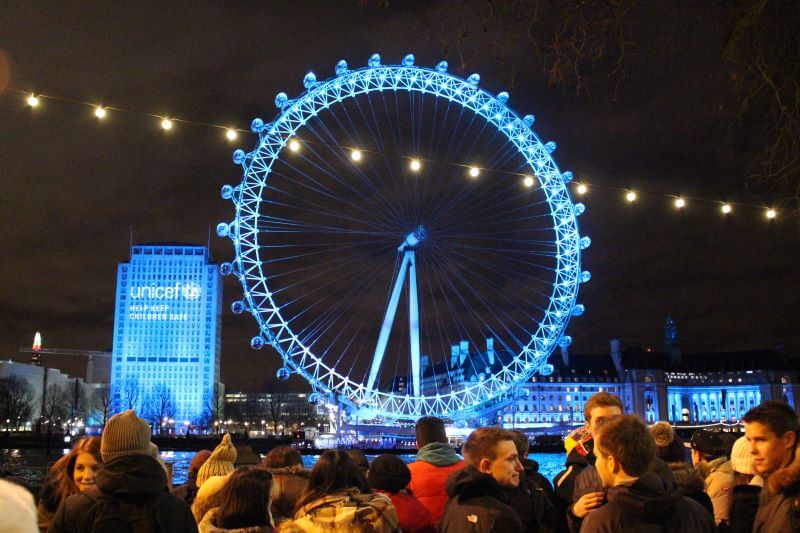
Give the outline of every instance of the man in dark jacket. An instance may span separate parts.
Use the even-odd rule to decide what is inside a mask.
[[[512,490],[519,486],[522,469],[512,435],[507,431],[497,427],[483,427],[472,432],[462,447],[467,467],[450,475],[446,483],[445,487],[450,498],[446,505],[439,526],[441,533],[480,532],[514,533],[523,531],[523,526],[517,513],[510,505],[510,500],[506,489]]]
[[[138,417],[130,410],[108,419],[101,440],[101,453],[105,465],[95,478],[95,487],[85,492],[71,496],[61,502],[48,532],[53,533],[67,532],[146,531],[173,532],[197,532],[197,527],[188,505],[168,491],[166,474],[155,458],[149,455],[150,429],[146,421]]]
[[[745,435],[750,444],[750,450],[753,455],[753,468],[757,474],[765,478],[765,484],[759,495],[759,506],[753,528],[753,533],[790,532],[800,531],[800,456],[797,452],[800,426],[796,412],[784,402],[768,401],[750,410],[742,419],[745,423]]]
[[[552,502],[553,494],[552,488],[548,480],[538,472],[539,464],[535,461],[527,458],[529,447],[528,436],[517,430],[511,430],[520,461],[523,467],[523,471],[520,475],[520,484],[514,489],[508,489],[512,508],[516,510],[522,522],[524,530],[529,533],[544,532],[552,532],[557,530],[558,514]]]
[[[594,435],[596,460],[595,466],[603,486],[607,489],[607,503],[589,512],[583,520],[580,531],[584,533],[625,531],[654,533],[663,532],[681,532],[712,533],[716,531],[713,517],[695,501],[683,496],[677,485],[652,471],[651,466],[656,459],[656,445],[645,424],[636,415],[626,415],[609,421]]]

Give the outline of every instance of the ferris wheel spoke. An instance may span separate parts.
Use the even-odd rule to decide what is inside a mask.
[[[378,186],[368,179],[364,173],[357,168],[353,168],[361,183],[367,187],[372,193],[379,195],[379,202],[384,210],[388,211],[396,216],[398,215],[396,209],[381,192],[383,188],[379,185],[385,185],[379,173],[374,174],[380,182]],[[348,158],[341,151],[335,152],[330,146],[339,146],[337,139],[323,123],[320,123],[320,127],[325,131],[329,138],[329,142],[324,143],[335,156],[340,163],[349,164]],[[351,145],[359,146],[363,147],[364,145],[359,136],[354,143],[348,129],[344,134],[348,139]],[[349,113],[343,108],[348,121],[351,125],[351,129],[357,133],[357,129],[353,123]],[[341,122],[334,112],[333,116],[343,130],[346,130]],[[366,162],[374,170],[371,161]],[[365,125],[369,128],[369,124]],[[315,131],[314,133],[319,136]]]
[[[329,209],[315,209],[274,201],[267,200],[263,203],[285,209],[292,209],[297,212],[320,216],[323,217],[328,217],[349,222],[355,225],[366,224],[378,229],[385,229],[385,226],[377,224],[379,222],[367,222],[363,220],[341,212],[328,210]]]
[[[474,255],[468,255],[457,251],[450,253],[462,259],[466,262],[476,263],[488,270],[505,274],[512,281],[517,279],[519,270],[503,266],[494,261],[476,259]],[[547,266],[515,259],[513,262],[528,268],[532,267],[538,270],[547,270],[554,271],[555,269]],[[535,281],[544,285],[548,285],[552,282],[536,276],[527,276],[526,280],[531,281]],[[548,294],[537,291],[537,294],[543,297]]]
[[[491,293],[493,297],[501,298],[507,303],[512,306],[525,316],[530,312],[526,309],[530,304],[521,295],[531,291],[531,287],[520,284],[520,291],[507,290],[499,283],[485,276],[478,273],[477,269],[464,267],[462,269],[450,268],[447,272],[461,281],[471,292],[475,292],[475,285],[468,282],[461,271],[466,271],[479,280],[484,285],[494,289]],[[490,268],[494,266],[491,262],[477,262],[486,268]],[[509,296],[514,296],[514,298],[521,301],[521,305],[512,300]],[[434,251],[441,258],[438,249]],[[513,281],[515,277],[508,278]],[[468,257],[461,255],[465,259]]]

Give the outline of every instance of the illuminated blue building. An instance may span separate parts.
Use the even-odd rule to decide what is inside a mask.
[[[177,432],[184,430],[190,424],[201,424],[206,417],[203,406],[212,398],[219,379],[221,336],[221,320],[222,288],[218,265],[210,261],[208,248],[202,246],[168,243],[136,245],[132,247],[130,262],[119,263],[117,284],[111,384],[115,411],[133,408],[156,426],[167,427]]]
[[[669,316],[664,325],[664,350],[660,352],[633,347],[622,350],[620,340],[611,340],[609,355],[572,355],[565,345],[549,359],[554,371],[549,375],[535,375],[509,397],[500,398],[467,420],[469,427],[497,424],[536,433],[547,433],[584,424],[584,404],[592,394],[603,391],[619,396],[627,412],[636,413],[650,423],[660,420],[668,421],[677,426],[690,426],[720,423],[737,423],[749,409],[766,400],[782,400],[794,408],[800,405],[800,373],[792,359],[780,350],[767,350],[682,354],[675,321]],[[423,356],[423,392],[433,394],[447,386],[458,387],[484,379],[486,375],[499,371],[512,355],[494,348],[494,341],[488,338],[484,351],[471,349],[467,340],[451,346],[451,360],[442,364],[450,374],[448,381],[438,378],[445,370],[432,371]],[[409,380],[406,376],[398,376],[383,385],[399,394],[407,393]]]

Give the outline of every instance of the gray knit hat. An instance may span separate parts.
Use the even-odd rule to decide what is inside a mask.
[[[150,426],[146,421],[136,416],[134,410],[129,410],[112,417],[108,420],[102,434],[101,443],[101,453],[104,463],[118,457],[130,455],[148,455],[150,442]]]

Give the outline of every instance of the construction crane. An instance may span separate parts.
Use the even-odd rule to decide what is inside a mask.
[[[18,349],[20,353],[32,353],[31,362],[34,366],[41,366],[40,354],[47,354],[87,357],[86,377],[85,379],[86,383],[93,383],[94,357],[111,357],[113,352],[105,351],[86,350],[78,349],[52,348],[42,348],[41,343],[41,336],[39,332],[36,332],[33,345],[29,348],[22,347]]]

